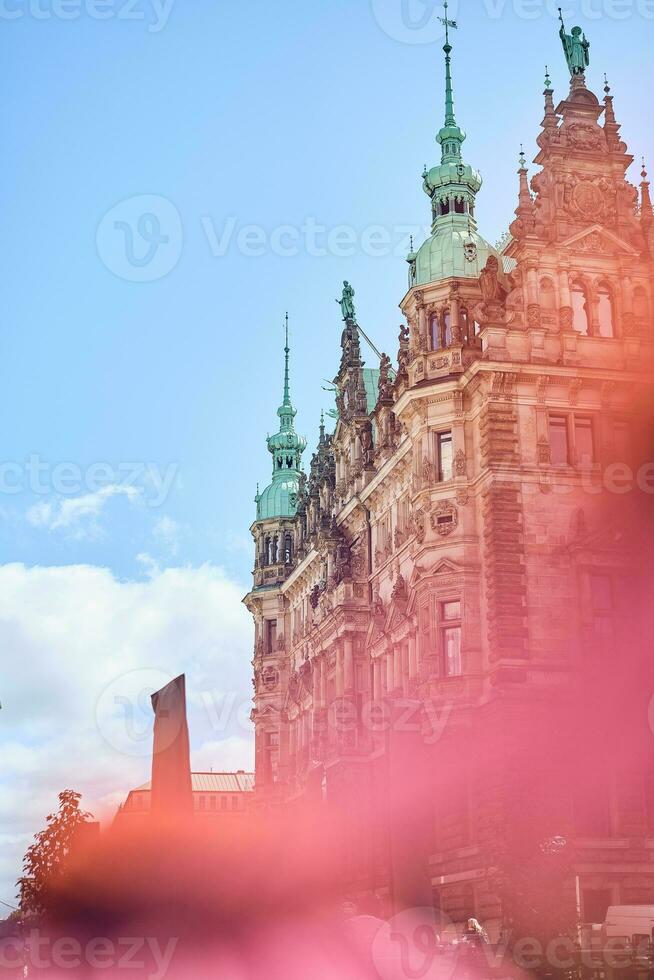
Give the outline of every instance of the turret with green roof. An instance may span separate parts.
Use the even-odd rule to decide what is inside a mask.
[[[432,201],[432,235],[416,252],[412,251],[409,260],[412,266],[412,285],[423,285],[451,277],[476,279],[486,264],[489,255],[498,253],[477,233],[475,214],[476,195],[482,186],[482,178],[479,172],[463,161],[462,146],[467,136],[457,122],[455,113],[452,74],[452,46],[450,42],[450,30],[458,25],[447,18],[448,6],[445,2],[445,17],[441,19],[446,29],[445,58],[445,121],[435,138],[441,147],[441,164],[423,172],[423,188]]]
[[[296,433],[294,425],[296,413],[290,398],[288,319],[287,314],[285,324],[285,362],[283,400],[277,411],[280,423],[278,432],[267,438],[268,449],[273,458],[273,474],[271,484],[255,497],[257,508],[257,522],[277,518],[292,518],[296,515],[298,494],[301,472],[301,458],[306,446],[306,439]]]

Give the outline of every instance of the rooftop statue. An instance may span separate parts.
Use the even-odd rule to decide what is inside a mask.
[[[590,59],[589,52],[590,44],[583,33],[581,28],[577,26],[574,27],[571,34],[567,34],[565,28],[562,13],[562,8],[558,8],[561,22],[560,35],[564,51],[570,72],[572,76],[584,74],[586,68],[590,63]]]
[[[355,294],[353,287],[346,280],[343,285],[342,298],[336,301],[341,307],[342,315],[344,320],[350,320],[355,321],[356,316],[353,298]]]

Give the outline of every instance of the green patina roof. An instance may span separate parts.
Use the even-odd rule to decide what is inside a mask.
[[[294,517],[297,510],[297,499],[301,469],[301,458],[307,443],[305,438],[297,434],[294,425],[296,413],[290,398],[288,329],[288,315],[286,321],[286,332],[284,386],[282,403],[277,412],[280,422],[279,431],[267,439],[268,449],[273,458],[273,474],[271,484],[255,497],[257,508],[256,521]]]
[[[257,505],[257,520],[261,521],[276,518],[293,518],[297,511],[297,498],[299,490],[299,479],[296,475],[285,474],[283,478],[276,479],[255,498]]]
[[[377,403],[379,391],[378,390],[380,370],[376,368],[372,369],[368,368],[363,368],[363,373],[366,396],[367,408],[368,414],[372,413]]]

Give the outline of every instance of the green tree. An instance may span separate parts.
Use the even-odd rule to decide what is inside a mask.
[[[81,810],[80,805],[81,795],[71,790],[66,790],[59,794],[59,808],[57,812],[48,815],[45,829],[36,834],[34,841],[26,852],[23,863],[23,877],[18,883],[20,890],[20,906],[23,914],[42,914],[48,910],[48,898],[50,890],[65,871],[67,860],[82,825],[86,824],[92,819],[92,815]]]

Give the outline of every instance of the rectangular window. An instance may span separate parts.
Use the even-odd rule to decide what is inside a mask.
[[[222,795],[221,800],[221,809],[226,811],[227,807],[227,797]]]
[[[232,798],[232,810],[238,810],[239,806],[239,800],[238,796],[234,795]]]
[[[549,421],[549,434],[550,440],[551,462],[554,465],[568,465],[570,461],[567,421],[566,416],[550,416]]]
[[[268,620],[266,623],[266,652],[271,653],[275,651],[276,647],[277,621],[275,620]]]
[[[446,482],[452,480],[453,476],[453,445],[451,432],[443,432],[436,435],[437,447],[438,478],[440,482]]]
[[[204,795],[199,796],[199,809],[201,810],[205,810],[206,806],[206,799]]]
[[[441,604],[441,618],[442,626],[441,630],[443,673],[446,677],[458,676],[462,675],[461,638],[461,601],[449,601]]]
[[[593,428],[592,419],[575,416],[574,421],[575,455],[577,465],[586,466],[592,465],[594,461],[594,449]]]

